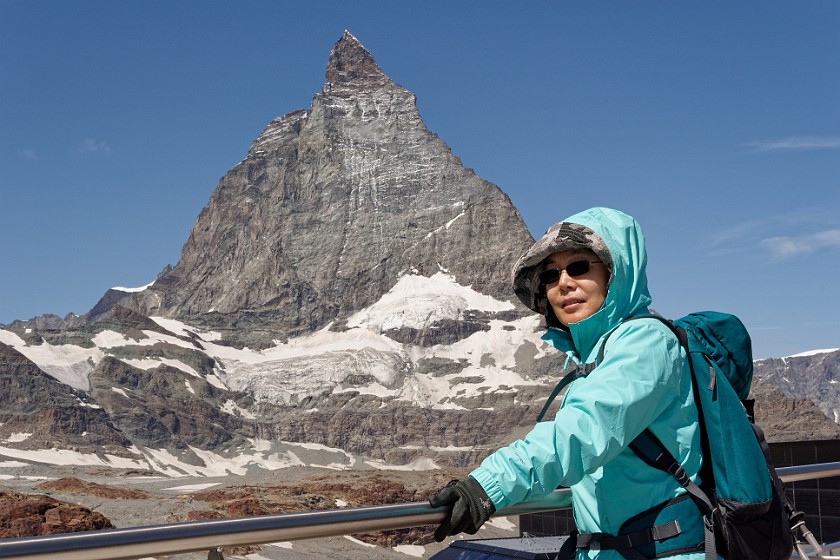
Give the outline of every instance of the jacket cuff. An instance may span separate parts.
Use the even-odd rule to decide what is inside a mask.
[[[506,498],[498,483],[494,477],[485,469],[478,467],[468,475],[479,483],[492,502],[495,509],[497,511],[508,505]]]

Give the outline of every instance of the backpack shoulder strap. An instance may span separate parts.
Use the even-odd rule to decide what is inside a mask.
[[[670,474],[690,495],[704,515],[710,514],[713,509],[713,505],[707,494],[691,480],[680,464],[661,442],[649,429],[646,429],[628,445],[634,453],[647,464],[652,467]]]
[[[693,395],[698,415],[701,451],[701,455],[704,459],[701,466],[700,476],[705,486],[714,490],[716,485],[710,459],[711,455],[711,449],[706,429],[706,419],[700,397],[700,390],[692,354],[689,343],[689,335],[684,325],[689,328],[693,327],[695,323],[687,322],[683,319],[678,321],[680,325],[657,314],[651,314],[632,317],[626,320],[646,318],[657,319],[667,326],[677,338],[686,355],[691,377]],[[709,363],[710,381],[714,384],[714,368]],[[708,363],[709,357],[703,352],[703,359]],[[603,344],[601,350],[603,353]]]
[[[717,560],[717,549],[713,526],[710,522],[713,518],[714,505],[708,495],[696,484],[692,481],[679,463],[660,441],[649,429],[646,429],[629,444],[631,450],[648,465],[669,474],[685,489],[697,506],[704,518],[704,538],[705,560]]]

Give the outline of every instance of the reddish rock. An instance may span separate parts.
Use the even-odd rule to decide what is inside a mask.
[[[45,495],[27,495],[4,491],[0,491],[0,538],[12,538],[107,529],[113,528],[111,522],[101,514],[81,506],[56,500]]]
[[[77,478],[62,478],[43,483],[38,486],[38,489],[54,491],[65,493],[72,493],[89,495],[109,499],[148,499],[151,497],[147,492],[140,490],[132,490],[117,488],[90,482],[83,481]]]

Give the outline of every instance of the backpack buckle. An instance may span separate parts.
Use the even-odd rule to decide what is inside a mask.
[[[681,486],[685,487],[689,484],[690,480],[686,472],[680,464],[674,461],[668,468],[668,472]]]

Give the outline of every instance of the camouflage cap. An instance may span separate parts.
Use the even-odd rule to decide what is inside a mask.
[[[571,222],[558,222],[549,228],[545,234],[527,251],[518,260],[513,268],[512,279],[515,294],[527,307],[543,315],[547,313],[547,301],[544,294],[540,289],[538,275],[544,268],[544,262],[550,255],[559,251],[574,249],[587,249],[593,251],[612,271],[612,256],[604,241],[591,229],[583,225]]]

